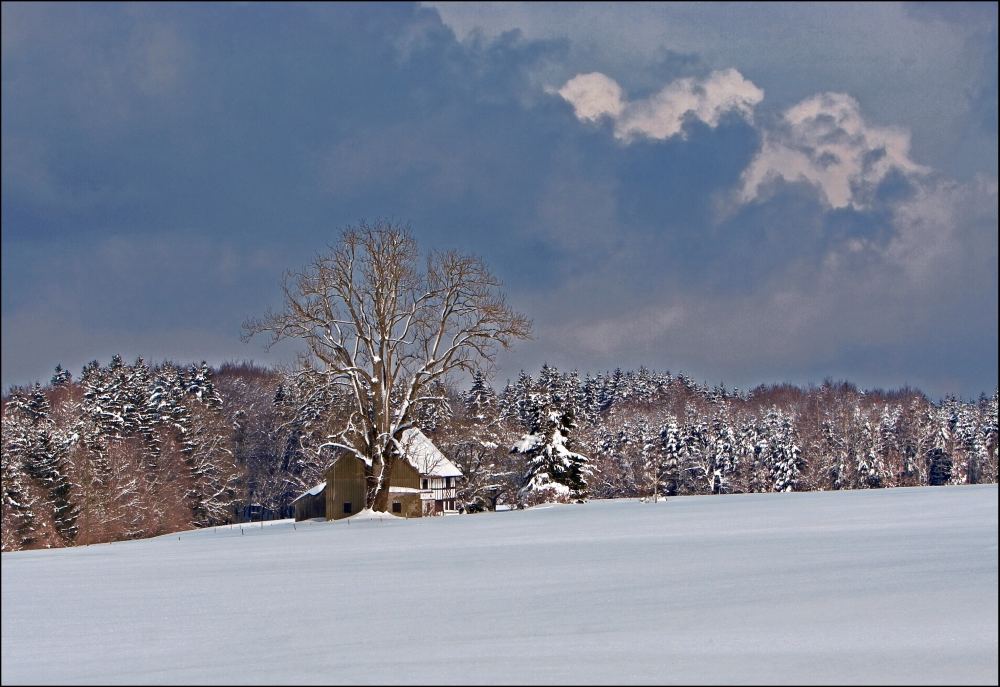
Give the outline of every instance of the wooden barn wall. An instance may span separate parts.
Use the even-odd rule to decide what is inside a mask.
[[[295,520],[298,521],[326,516],[326,489],[322,492],[314,496],[305,496],[301,498],[294,504],[295,514]]]
[[[366,495],[363,466],[360,460],[344,455],[328,468],[325,474],[326,486],[323,512],[314,517],[325,516],[329,520],[337,520],[359,512],[364,508]],[[398,487],[420,489],[420,473],[407,461],[397,459],[390,474],[390,485]],[[399,500],[407,517],[420,517],[421,513],[420,499],[418,494],[397,494],[390,496],[390,512],[392,499]],[[345,513],[343,506],[345,502],[351,503],[352,508],[351,513]]]
[[[327,470],[326,477],[327,482],[325,515],[328,520],[337,520],[360,512],[365,507],[365,496],[364,473],[361,462],[349,456],[342,456]],[[351,513],[344,513],[343,503],[350,502],[352,507]]]

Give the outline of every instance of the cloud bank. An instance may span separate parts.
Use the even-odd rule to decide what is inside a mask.
[[[760,197],[768,183],[780,179],[790,182],[804,181],[818,189],[826,203],[833,208],[862,208],[868,204],[877,186],[894,170],[907,175],[925,174],[930,170],[910,159],[910,134],[901,128],[872,126],[863,120],[858,102],[849,95],[838,93],[823,93],[808,98],[785,111],[778,126],[764,134],[762,148],[743,175],[739,195],[742,202],[750,202]]]
[[[535,320],[535,338],[502,355],[499,383],[545,361],[563,368],[659,367],[744,387],[767,381],[817,382],[828,376],[846,376],[863,386],[915,384],[934,396],[991,392],[997,380],[997,247],[996,140],[995,113],[996,78],[975,65],[996,64],[995,5],[970,18],[912,20],[896,5],[821,6],[581,5],[573,33],[557,6],[523,6],[524,30],[457,33],[432,9],[396,4],[379,11],[347,4],[94,5],[3,3],[2,382],[47,380],[54,365],[125,356],[283,359],[284,352],[239,343],[240,321],[280,302],[280,272],[302,266],[349,222],[382,216],[410,222],[422,248],[466,250],[481,255],[506,284],[510,302]],[[535,12],[552,13],[551,30],[532,35]],[[663,38],[687,14],[687,43]],[[634,26],[648,27],[641,52],[611,54],[636,44]],[[972,99],[961,96],[972,81],[983,86]],[[602,31],[631,17],[619,34]]]
[[[606,117],[614,123],[614,137],[627,143],[641,137],[663,140],[677,136],[684,137],[684,124],[691,117],[713,128],[717,127],[721,118],[731,112],[752,121],[754,107],[763,100],[764,92],[732,68],[712,72],[704,79],[689,77],[673,81],[656,93],[644,99],[629,101],[624,97],[623,90],[615,80],[597,72],[578,75],[568,81],[556,92],[573,106],[576,116],[582,121],[594,122]]]

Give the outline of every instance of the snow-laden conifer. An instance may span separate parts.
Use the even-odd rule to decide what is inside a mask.
[[[519,497],[527,503],[549,500],[584,499],[588,496],[587,482],[592,472],[587,457],[572,450],[571,432],[575,427],[575,421],[571,411],[563,409],[560,396],[548,400],[545,394],[534,394],[534,415],[529,432],[513,446],[510,452],[524,456],[527,462]]]

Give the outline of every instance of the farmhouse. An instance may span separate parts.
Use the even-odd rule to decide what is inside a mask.
[[[463,474],[419,429],[412,428],[404,431],[402,441],[405,461],[397,461],[390,475],[390,511],[398,516],[413,517],[456,511],[457,481]],[[348,517],[362,510],[365,504],[365,488],[364,471],[361,461],[346,452],[340,452],[324,473],[325,480],[297,497],[293,502],[296,521],[321,517],[332,520]]]

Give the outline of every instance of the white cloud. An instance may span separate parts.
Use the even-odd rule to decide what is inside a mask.
[[[819,189],[827,203],[834,208],[854,207],[859,209],[867,206],[867,197],[893,169],[906,174],[924,174],[930,170],[910,160],[910,135],[904,128],[871,126],[861,117],[859,103],[848,94],[824,93],[810,97],[785,111],[779,127],[764,134],[762,147],[742,176],[742,183],[739,195],[742,202],[750,202],[760,196],[765,186],[775,180],[809,183]]]
[[[625,106],[622,89],[616,81],[600,73],[581,74],[568,81],[562,88],[558,90],[558,94],[573,105],[575,113],[578,119],[586,121],[595,121],[605,116],[616,118],[620,116]]]
[[[766,87],[769,101],[782,109],[817,90],[836,90],[854,94],[879,121],[903,123],[913,134],[918,158],[955,177],[979,171],[996,175],[996,127],[983,131],[971,96],[996,80],[996,4],[980,3],[983,9],[937,9],[930,3],[664,3],[576,3],[569,12],[562,3],[524,2],[448,2],[423,2],[437,9],[443,21],[462,39],[483,36],[492,39],[516,28],[527,40],[566,40],[570,53],[567,64],[611,74],[630,74],[631,82],[645,82],[666,51],[693,56],[710,70],[736,65]]]
[[[716,127],[722,116],[729,112],[735,112],[748,120],[752,119],[754,107],[763,100],[763,91],[733,68],[713,72],[705,79],[685,78],[673,81],[657,93],[645,99],[630,102],[625,99],[621,87],[612,79],[600,73],[581,74],[568,81],[557,93],[573,106],[576,116],[582,121],[596,121],[607,116],[614,122],[614,136],[627,143],[638,137],[644,137],[661,140],[684,135],[683,126],[688,117],[693,117],[712,127]]]

